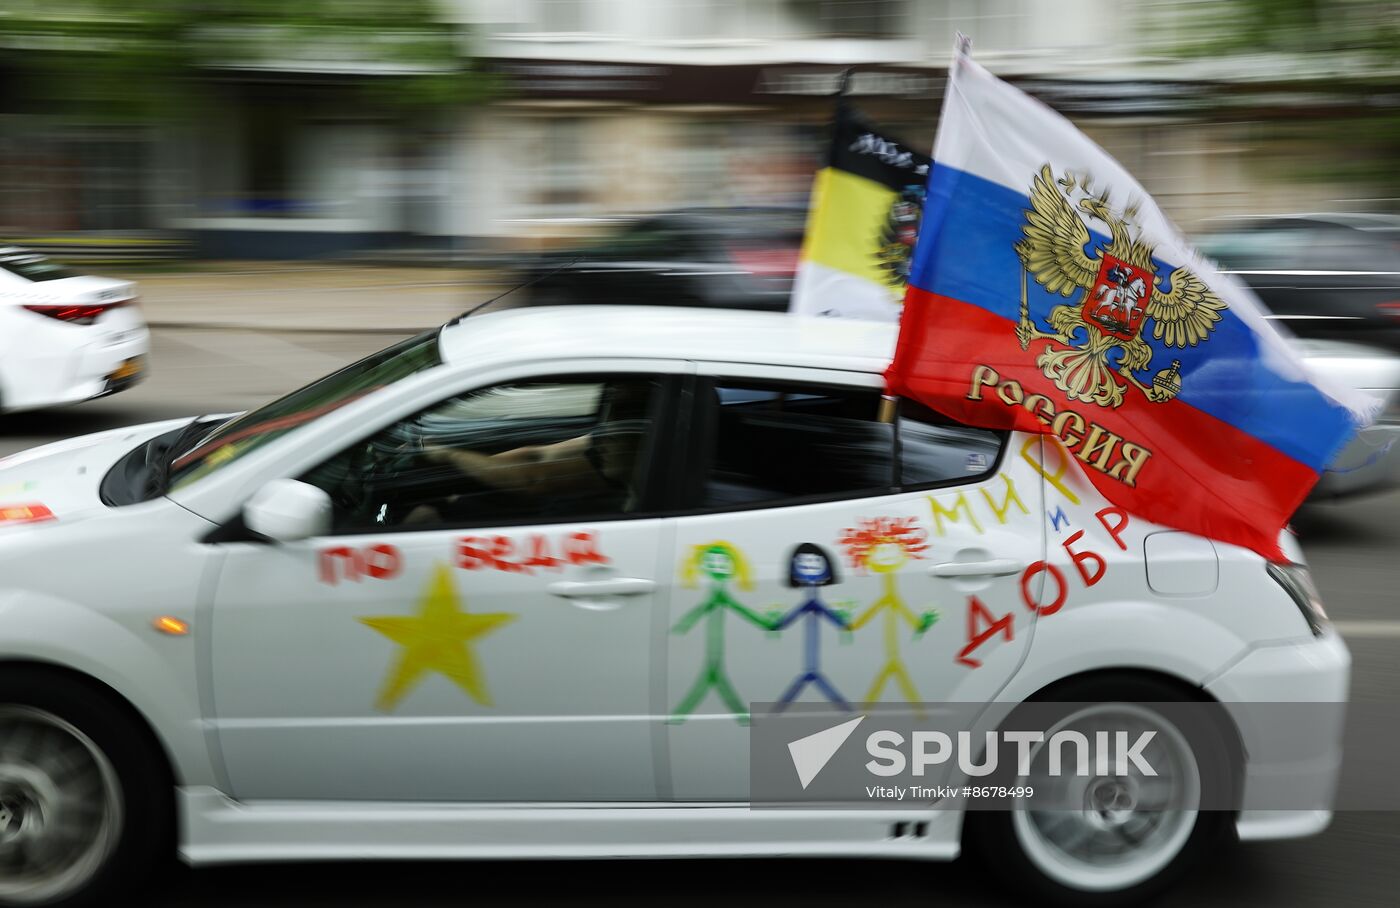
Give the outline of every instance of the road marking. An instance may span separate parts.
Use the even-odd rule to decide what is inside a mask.
[[[1334,622],[1334,626],[1343,637],[1356,638],[1400,638],[1400,620],[1351,620]]]

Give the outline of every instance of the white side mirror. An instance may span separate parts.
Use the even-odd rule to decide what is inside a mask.
[[[326,491],[298,480],[284,478],[271,481],[258,490],[243,507],[244,524],[253,532],[278,542],[291,542],[329,533],[331,522],[332,503]]]

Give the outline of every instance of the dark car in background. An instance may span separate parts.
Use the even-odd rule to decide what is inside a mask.
[[[695,306],[780,311],[787,308],[805,227],[805,208],[694,208],[656,214],[628,222],[587,246],[537,255],[517,265],[518,280],[535,282],[521,292],[531,305],[590,303]]]
[[[1275,318],[1301,337],[1354,341],[1400,349],[1400,217],[1369,214],[1308,214],[1242,218],[1213,222],[1197,242],[1202,251],[1253,288]]]

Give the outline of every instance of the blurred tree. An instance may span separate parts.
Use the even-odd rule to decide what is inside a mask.
[[[443,19],[439,0],[66,0],[5,0],[0,12],[0,67],[6,74],[8,105],[37,112],[80,115],[86,118],[144,121],[177,117],[198,107],[201,86],[216,76],[243,73],[314,72],[344,77],[378,104],[403,108],[433,108],[477,100],[489,90],[489,80],[473,68],[462,28]]]
[[[1267,93],[1281,88],[1309,95],[1272,125],[1281,137],[1319,139],[1331,143],[1326,162],[1302,176],[1361,181],[1396,196],[1400,190],[1400,80],[1400,2],[1389,0],[1199,0],[1178,4],[1177,14],[1189,21],[1192,38],[1179,49],[1192,56],[1221,56],[1241,63],[1238,72],[1251,72],[1248,83]],[[1229,99],[1232,104],[1249,106],[1251,93],[1237,89]]]

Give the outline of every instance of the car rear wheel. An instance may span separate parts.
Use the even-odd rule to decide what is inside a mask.
[[[112,903],[112,894],[137,880],[170,843],[169,784],[146,742],[145,730],[128,721],[111,697],[70,678],[48,672],[0,671],[0,908],[45,908]]]
[[[1218,768],[1234,764],[1224,735],[1194,724],[1185,729],[1155,704],[1184,700],[1182,691],[1167,683],[1141,677],[1123,676],[1067,683],[1053,692],[1053,700],[1066,703],[1064,712],[1045,730],[1046,738],[1059,731],[1079,732],[1091,740],[1098,731],[1153,732],[1152,778],[1130,766],[1127,775],[1051,780],[1044,776],[1044,755],[1032,751],[1030,775],[1004,781],[1009,787],[1060,784],[1072,809],[1031,809],[1006,801],[1007,810],[969,812],[966,842],[976,858],[1025,897],[1079,906],[1131,905],[1156,895],[1200,862],[1227,837],[1232,813],[1190,808],[1194,805],[1223,803]]]

